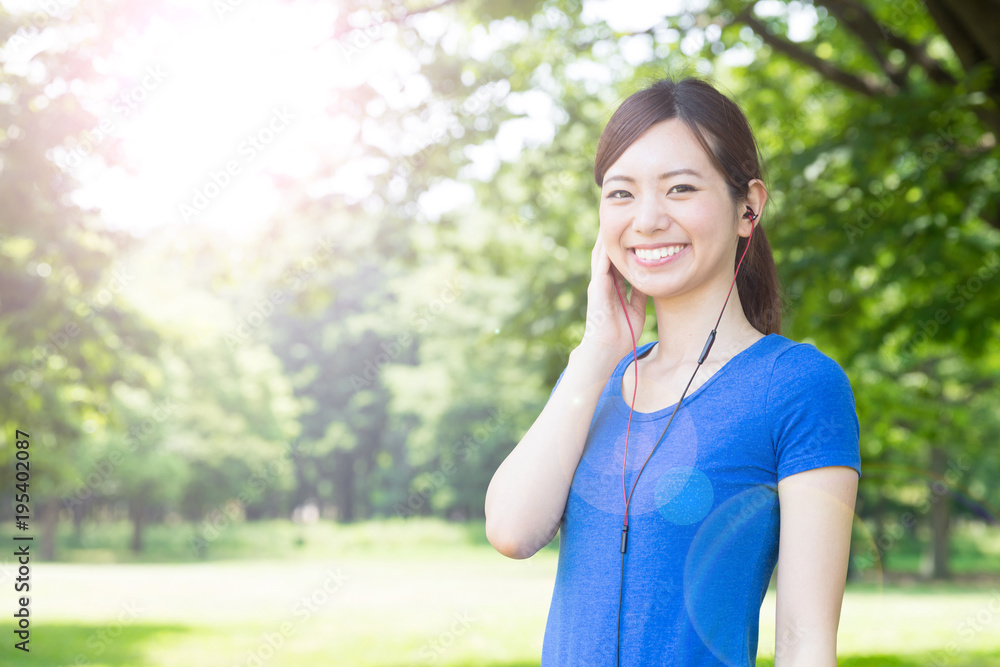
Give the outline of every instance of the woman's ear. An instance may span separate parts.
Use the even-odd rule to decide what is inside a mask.
[[[767,200],[768,194],[763,182],[759,179],[752,179],[748,184],[748,194],[745,200],[745,206],[741,214],[739,234],[742,236],[749,236],[751,231],[751,224],[755,225],[760,223],[761,215]],[[750,217],[741,217],[745,211],[745,207],[749,207],[754,214],[753,223],[751,223]]]

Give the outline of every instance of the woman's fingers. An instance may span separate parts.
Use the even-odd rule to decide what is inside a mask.
[[[591,279],[588,287],[587,321],[584,338],[616,351],[621,350],[623,354],[630,349],[635,338],[641,335],[645,319],[646,305],[646,295],[632,287],[632,293],[626,301],[627,284],[623,274],[611,259],[599,231],[592,252]]]
[[[600,235],[595,240],[592,252],[591,263],[591,284],[593,284],[595,278],[599,275],[598,271],[600,266],[602,249]]]
[[[603,274],[607,273],[608,268],[611,264],[607,251],[603,243],[603,238],[602,240],[599,235],[600,253],[600,265],[599,267]]]

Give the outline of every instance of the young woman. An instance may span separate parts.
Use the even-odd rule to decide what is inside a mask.
[[[755,139],[739,106],[704,81],[688,78],[661,81],[630,96],[616,111],[599,139],[594,178],[600,189],[600,227],[593,250],[585,332],[537,420],[496,471],[486,496],[486,532],[493,547],[510,558],[528,558],[560,532],[558,569],[543,643],[542,665],[716,667],[755,666],[761,603],[777,564],[776,667],[836,667],[836,642],[860,469],[859,428],[851,387],[842,367],[811,344],[792,341],[780,334],[781,300],[776,269],[764,231],[757,226],[767,199]],[[655,310],[658,340],[633,348],[644,328],[649,297]],[[626,304],[624,280],[632,286]]]

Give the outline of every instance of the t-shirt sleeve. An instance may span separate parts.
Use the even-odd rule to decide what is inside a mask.
[[[860,430],[853,394],[848,377],[839,364],[811,344],[801,343],[781,353],[775,361],[765,403],[765,415],[774,448],[778,481],[792,474],[827,466],[847,466],[856,470],[861,477]]]

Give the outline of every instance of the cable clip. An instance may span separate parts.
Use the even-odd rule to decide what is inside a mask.
[[[710,333],[702,352],[699,357],[698,364],[701,365],[707,356],[714,342],[716,335],[716,329],[713,329]],[[721,320],[721,313],[720,318]]]

